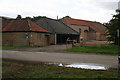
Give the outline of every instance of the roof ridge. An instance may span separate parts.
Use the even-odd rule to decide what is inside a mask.
[[[54,19],[46,17],[41,17],[44,18],[56,21],[59,21],[56,19]]]
[[[14,18],[2,16],[0,16],[0,18],[10,19],[14,19]]]
[[[70,19],[80,21],[92,22],[97,22],[95,21],[85,20],[81,19],[69,18]],[[67,16],[67,18],[68,18],[68,17]],[[99,22],[98,21],[98,23],[99,23]]]

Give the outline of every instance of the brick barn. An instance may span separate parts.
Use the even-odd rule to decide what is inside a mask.
[[[98,22],[89,21],[85,20],[75,19],[68,17],[62,17],[64,18],[60,19],[60,21],[67,25],[71,28],[78,32],[82,31],[81,32],[80,39],[87,40],[106,40],[106,36],[105,32],[106,34],[106,30],[105,26]]]
[[[45,17],[41,18],[36,22],[36,23],[45,29],[53,33],[50,35],[52,36],[51,40],[51,44],[62,44],[66,43],[67,39],[71,40],[75,40],[79,42],[79,32],[76,31],[64,24],[58,20],[48,18]]]
[[[19,17],[15,18],[17,19],[5,19],[1,21],[3,21],[2,24],[2,45],[5,46],[45,46],[50,44],[50,35],[49,31],[46,30],[41,27],[32,21],[28,19],[24,18],[26,19],[23,19]]]

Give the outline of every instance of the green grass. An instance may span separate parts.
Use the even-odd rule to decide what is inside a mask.
[[[0,49],[15,49],[28,48],[32,48],[34,47],[26,46],[0,46]]]
[[[5,78],[117,78],[118,75],[117,70],[105,70],[107,71],[101,70],[89,70],[74,68],[69,68],[61,67],[53,65],[48,65],[32,64],[28,63],[30,64],[18,62],[12,61],[3,61],[2,68],[2,77]]]
[[[119,46],[113,45],[97,45],[95,46],[83,46],[75,47],[67,49],[68,52],[81,52],[90,53],[94,53],[107,54],[118,54],[118,50],[119,52],[118,47]],[[120,48],[119,47],[119,49],[120,49]]]

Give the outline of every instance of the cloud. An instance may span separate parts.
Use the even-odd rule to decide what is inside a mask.
[[[0,0],[0,13],[1,11],[0,15],[5,16],[14,17],[14,18],[19,14],[20,14],[24,17],[28,16],[32,17],[33,16],[39,16],[39,15],[43,16],[47,16],[51,18],[56,18],[58,14],[59,18],[61,18],[67,15],[72,16],[70,17],[81,19],[94,20],[102,22],[106,22],[110,20],[112,17],[111,13],[112,14],[114,14],[116,9],[117,9],[117,2],[120,0]]]
[[[110,10],[114,10],[118,8],[118,2],[98,2],[100,3],[96,3],[96,7],[97,6],[101,8]]]

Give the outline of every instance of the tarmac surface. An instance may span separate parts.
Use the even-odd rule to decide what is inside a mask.
[[[5,59],[19,60],[24,61],[39,62],[48,62],[59,63],[68,64],[83,63],[99,64],[107,66],[111,66],[112,67],[117,68],[118,64],[117,56],[107,55],[94,54],[80,53],[79,54],[75,53],[62,53],[50,52],[52,53],[46,52],[33,52],[21,51],[17,51],[3,50],[2,53],[2,58]]]
[[[5,59],[18,60],[23,61],[38,62],[46,62],[57,63],[68,64],[83,63],[87,64],[85,63],[92,64],[99,64],[107,66],[109,66],[117,68],[118,66],[118,56],[116,55],[108,55],[87,53],[73,53],[75,52],[71,53],[71,52],[69,53],[65,51],[65,49],[70,48],[73,46],[70,44],[68,45],[54,45],[43,47],[31,48],[21,49],[7,50],[0,50],[1,51],[2,51],[2,55],[0,55],[0,58]],[[98,42],[96,43],[100,43],[102,42]],[[106,43],[105,41],[104,43]]]

